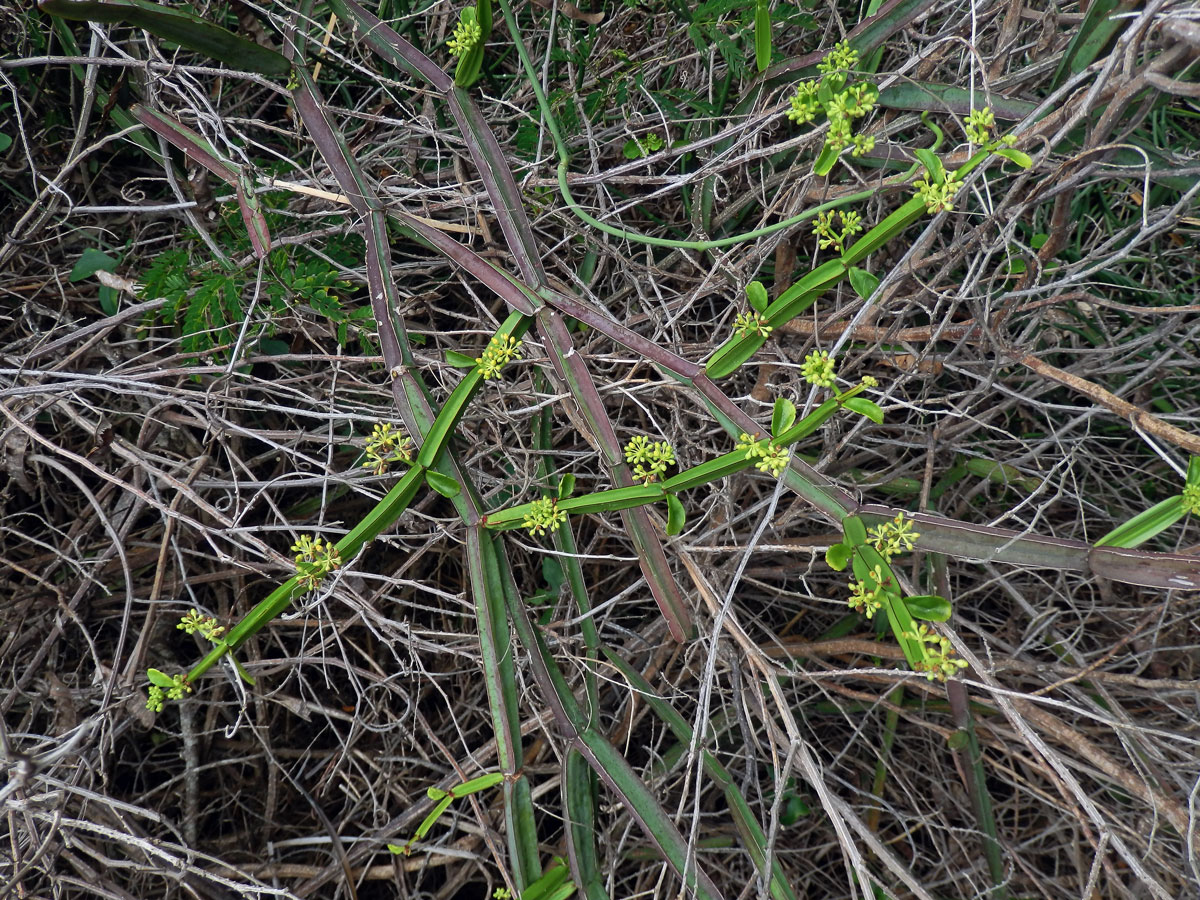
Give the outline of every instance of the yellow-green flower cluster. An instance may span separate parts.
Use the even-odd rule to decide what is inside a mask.
[[[566,513],[557,508],[557,500],[553,498],[543,498],[531,503],[529,512],[524,519],[522,527],[528,530],[531,537],[544,536],[547,532],[556,528],[568,519]]]
[[[928,213],[932,214],[942,211],[949,211],[953,209],[952,198],[963,187],[963,180],[956,181],[949,177],[941,184],[931,183],[927,176],[914,182],[918,197],[924,201]]]
[[[852,122],[867,115],[873,109],[878,97],[878,89],[868,81],[847,85],[850,71],[858,64],[858,53],[843,41],[824,57],[817,67],[823,78],[800,82],[789,100],[788,118],[797,125],[814,121],[823,110],[829,123],[825,146],[838,151],[852,144],[852,155],[858,157],[874,148],[874,137],[852,134]],[[823,100],[821,90],[823,85],[828,89]]]
[[[215,617],[203,616],[198,610],[193,608],[190,612],[184,615],[176,627],[190,635],[198,633],[205,639],[215,643],[220,639],[225,630],[224,626],[219,626]]]
[[[798,84],[795,92],[789,100],[791,108],[786,115],[790,120],[799,125],[805,124],[813,120],[821,110],[821,106],[817,96],[819,87],[819,83],[815,81],[805,81]]]
[[[817,64],[818,71],[823,74],[833,74],[840,71],[852,70],[858,63],[859,57],[858,51],[850,47],[849,42],[844,40],[835,45],[833,49]]]
[[[412,465],[412,441],[395,430],[387,423],[376,423],[367,441],[365,451],[366,460],[361,464],[377,475],[384,475],[394,464]]]
[[[923,673],[929,681],[944,681],[967,666],[967,661],[957,657],[949,639],[931,631],[927,625],[921,623],[915,633],[906,633],[906,637],[922,641],[925,645],[926,658],[914,666],[916,670]]]
[[[1182,497],[1184,509],[1188,512],[1194,515],[1200,515],[1200,484],[1188,484],[1183,488]]]
[[[741,337],[746,338],[756,335],[766,338],[774,330],[772,326],[768,325],[766,319],[757,311],[738,313],[734,323],[734,329]]]
[[[833,387],[835,383],[835,361],[826,350],[815,350],[808,355],[801,366],[801,373],[807,382],[815,386],[829,388]]]
[[[790,457],[789,451],[777,446],[771,441],[758,439],[756,435],[752,436],[743,432],[736,445],[736,450],[744,452],[747,460],[756,460],[755,466],[758,470],[769,473],[774,477],[778,477],[787,467]]]
[[[985,144],[990,138],[991,129],[995,126],[995,117],[988,106],[978,110],[973,110],[968,114],[965,124],[965,131],[968,138],[973,144]]]
[[[452,56],[462,56],[471,50],[482,38],[482,28],[472,15],[471,20],[461,19],[456,23],[451,39],[447,43],[448,49]]]
[[[872,544],[879,553],[889,560],[894,556],[904,552],[909,552],[914,548],[916,539],[920,538],[920,533],[914,532],[912,519],[907,519],[900,511],[891,522],[887,522],[868,530],[868,535]]]
[[[498,376],[504,365],[516,358],[520,358],[520,348],[523,343],[510,335],[496,335],[491,339],[482,356],[475,360],[484,379],[489,379]]]
[[[634,466],[633,477],[648,485],[662,477],[668,467],[677,464],[673,449],[667,441],[652,442],[645,436],[639,435],[630,440],[624,448],[625,460]]]
[[[192,686],[186,682],[184,674],[177,674],[172,677],[172,685],[164,690],[164,688],[153,684],[148,688],[148,699],[146,708],[154,712],[162,712],[165,700],[179,700],[187,693],[193,690]]]
[[[839,254],[843,253],[845,241],[849,238],[863,230],[862,218],[856,211],[829,210],[819,214],[812,222],[814,234],[818,237],[819,249],[825,249],[834,248]],[[840,229],[834,226],[834,222],[835,214],[839,221]]]
[[[874,587],[871,587],[871,582],[862,582],[852,579],[849,585],[851,596],[847,604],[851,609],[861,613],[869,620],[883,607],[882,597],[885,591],[883,584],[885,577],[881,566],[876,565],[870,574]]]
[[[319,536],[315,538],[304,534],[291,547],[297,567],[297,577],[301,585],[308,591],[315,590],[326,575],[340,567],[341,563],[340,552],[335,544],[325,541]]]

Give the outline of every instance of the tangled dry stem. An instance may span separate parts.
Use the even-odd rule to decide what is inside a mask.
[[[71,263],[89,245],[124,249],[118,288],[191,226],[208,234],[202,198],[111,139],[87,100],[119,76],[114,43],[94,41],[81,104],[60,65],[30,67],[38,93],[76,111],[74,135],[12,81],[29,39],[0,71],[14,95],[19,151],[5,155],[6,176],[24,199],[4,215],[2,436],[4,451],[2,687],[5,839],[0,894],[74,896],[483,896],[501,885],[500,812],[486,795],[409,858],[390,858],[383,844],[408,837],[429,807],[423,791],[490,768],[495,752],[455,518],[435,494],[243,653],[256,690],[226,672],[156,718],[145,711],[145,667],[184,669],[204,650],[173,625],[192,606],[231,622],[289,571],[287,548],[299,533],[339,534],[369,508],[387,486],[356,463],[372,424],[396,419],[376,360],[337,345],[330,323],[302,307],[272,321],[291,349],[269,356],[252,348],[268,317],[253,316],[246,366],[186,358],[169,328],[145,324],[154,300],[103,315],[92,282],[67,283]],[[579,543],[602,637],[697,723],[768,828],[773,848],[799,896],[851,897],[850,872],[864,866],[912,896],[976,897],[992,890],[970,768],[947,745],[970,701],[1010,896],[1182,897],[1196,888],[1196,594],[1147,591],[1053,572],[938,563],[969,678],[951,690],[908,674],[862,622],[847,637],[820,640],[845,612],[845,584],[818,552],[838,538],[755,474],[690,500],[691,520],[670,548],[682,582],[695,588],[702,639],[683,647],[667,640],[614,517],[579,521]],[[813,348],[840,348],[842,375],[874,374],[884,385],[885,426],[840,421],[800,451],[868,494],[908,482],[943,514],[1092,540],[1179,484],[1176,465],[1195,438],[1197,345],[1195,196],[1155,188],[1163,174],[1195,178],[1197,160],[1168,156],[1172,172],[1114,167],[1103,155],[1149,114],[1140,91],[1181,71],[1197,49],[1175,33],[1187,4],[1166,2],[1140,13],[1109,53],[1045,101],[1051,115],[1015,128],[1037,165],[1027,175],[969,182],[967,199],[871,260],[882,294],[869,309],[846,289],[774,338],[729,390],[761,419],[777,394],[806,399],[799,366]],[[682,52],[672,16],[619,7],[596,33],[591,63],[560,108],[578,118],[572,187],[600,218],[646,233],[697,229],[705,179],[714,196],[710,230],[766,224],[844,189],[805,175],[820,137],[794,137],[782,94],[768,92],[743,121],[692,122],[696,133],[730,140],[683,175],[661,158],[624,162],[623,141],[649,130],[682,137],[654,93],[668,88],[712,95],[725,66],[713,53]],[[806,226],[712,254],[660,251],[591,233],[554,201],[545,145],[534,142],[519,169],[548,272],[656,342],[700,360],[733,325],[745,283],[772,269],[776,290],[820,258]],[[504,260],[480,184],[426,97],[372,69],[336,32],[327,52],[342,84],[336,113],[386,196],[469,235],[476,249]],[[1053,16],[1016,5],[945,3],[888,43],[882,84],[929,80],[1038,97],[1068,39]],[[732,897],[756,879],[716,789],[622,678],[602,670],[605,728],[698,845],[703,866]],[[604,486],[595,452],[555,395],[534,390],[535,343],[463,423],[463,458],[484,491],[533,496],[538,458],[528,431],[531,412],[555,409],[555,462],[587,488]],[[176,65],[142,70],[146,96],[233,152],[281,159],[310,190],[335,189],[266,81],[230,81],[218,92],[213,69]],[[730,449],[723,431],[641,361],[593,336],[582,347],[623,440],[640,433],[671,441],[683,466]],[[428,377],[450,379],[443,352],[480,353],[504,310],[440,259],[408,245],[394,272]],[[620,807],[611,807],[599,835],[612,896],[675,896],[678,886]],[[563,750],[531,683],[526,684],[525,770],[534,783],[546,851],[562,853],[556,798]],[[483,85],[481,107],[508,149],[535,107],[528,85],[509,79]],[[641,65],[646,87],[614,118],[592,124],[581,100],[617,75],[618,51]],[[320,252],[325,235],[345,229],[338,205],[295,194],[285,240]],[[925,140],[913,115],[890,110],[868,125],[883,149]],[[575,612],[551,596],[544,623],[563,662],[578,651]],[[528,594],[545,587],[542,549],[514,538]],[[968,458],[1003,462],[1008,478],[940,480]],[[777,42],[784,55],[815,50],[818,38],[798,32]],[[1076,151],[1050,150],[1091,115],[1094,125]],[[787,825],[778,817],[791,793],[815,811]],[[884,192],[860,212],[873,223],[895,206]],[[595,276],[580,281],[584,253],[595,254]]]

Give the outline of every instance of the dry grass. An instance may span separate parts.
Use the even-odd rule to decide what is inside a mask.
[[[192,606],[232,622],[287,573],[287,548],[298,533],[335,533],[359,520],[385,485],[356,466],[370,423],[396,420],[378,360],[337,344],[331,323],[306,307],[251,320],[246,364],[231,371],[218,355],[191,365],[171,328],[126,311],[105,316],[94,283],[65,277],[85,247],[123,254],[117,277],[130,281],[204,215],[204,201],[125,143],[62,64],[16,67],[43,51],[26,30],[45,21],[7,12],[15,43],[0,72],[19,113],[5,167],[0,317],[2,445],[0,700],[4,762],[0,897],[484,897],[503,884],[503,810],[490,794],[433,832],[428,850],[393,858],[383,844],[407,839],[428,807],[424,788],[495,766],[495,749],[456,516],[430,491],[390,535],[240,654],[256,690],[224,671],[158,717],[145,711],[145,668],[186,669],[204,650],[173,625]],[[714,723],[708,742],[761,817],[797,896],[847,898],[858,859],[901,896],[992,897],[971,773],[947,744],[972,709],[1010,897],[1185,897],[1197,890],[1197,594],[1137,588],[1067,573],[942,560],[935,570],[972,676],[961,690],[915,679],[864,622],[830,637],[845,612],[845,580],[822,561],[837,532],[762,477],[741,476],[691,503],[688,529],[668,547],[702,637],[684,647],[669,641],[615,516],[582,519],[577,536],[603,642],[635,664],[687,719]],[[885,386],[886,425],[840,420],[807,447],[822,470],[878,499],[880,487],[909,478],[928,507],[963,520],[1090,540],[1178,488],[1187,455],[1155,422],[1191,432],[1197,419],[1197,188],[1173,192],[1160,177],[1196,179],[1200,141],[1194,97],[1150,109],[1156,78],[1196,78],[1187,4],[1166,2],[1137,17],[1121,40],[1050,103],[1055,113],[1017,128],[1037,164],[1030,173],[972,183],[955,212],[873,257],[884,298],[866,311],[848,289],[826,298],[722,387],[761,421],[778,393],[804,400],[798,365],[808,351],[845,337],[843,375],[875,374]],[[548,61],[556,85],[574,84],[581,102],[631,70],[642,78],[613,118],[572,131],[574,194],[598,215],[631,230],[688,238],[705,177],[714,193],[711,233],[753,228],[860,185],[806,176],[816,146],[781,117],[787,87],[767,93],[741,118],[670,113],[664,97],[719,92],[728,69],[718,54],[695,52],[672,12],[617,6],[596,33],[588,67]],[[659,344],[698,361],[729,328],[749,279],[780,285],[812,268],[815,248],[806,226],[716,253],[656,251],[583,228],[558,199],[531,92],[507,62],[479,85],[481,109],[512,157],[551,276]],[[381,191],[418,214],[472,229],[471,246],[504,261],[500,238],[460,142],[426,96],[380,75],[335,36],[327,69],[330,102]],[[1077,16],[954,0],[887,42],[879,79],[989,86],[1011,98],[1042,99]],[[601,669],[603,727],[697,844],[699,861],[729,898],[762,892],[718,790],[615,670]],[[91,70],[106,91],[126,72],[148,100],[259,160],[284,159],[292,180],[331,189],[326,171],[269,87],[176,66],[147,73],[99,65]],[[558,396],[534,390],[533,367],[545,360],[535,342],[501,388],[489,387],[462,426],[462,460],[485,492],[530,498],[536,475],[530,413],[552,407],[556,463],[588,489],[604,486],[603,469]],[[578,338],[622,440],[641,432],[671,440],[684,464],[731,449],[723,432],[688,396],[639,359],[593,334]],[[505,308],[428,251],[398,241],[395,274],[429,379],[450,379],[443,351],[479,353]],[[680,885],[621,806],[601,806],[597,832],[611,897],[674,897]],[[545,854],[562,854],[561,740],[521,657],[526,756]],[[340,207],[294,195],[277,236],[319,252],[346,220]],[[728,138],[688,167],[623,159],[623,142],[650,130],[677,139]],[[1107,163],[1098,150],[1153,130],[1165,157],[1152,174]],[[885,109],[870,123],[882,146],[924,146],[929,139],[912,113]],[[568,671],[578,657],[575,611],[557,598],[545,607],[546,629]],[[545,588],[541,549],[521,536],[509,542],[527,595]],[[829,46],[840,33],[791,31],[775,47],[789,57]],[[790,826],[771,818],[790,784],[814,811]],[[968,458],[1010,465],[1009,484],[960,471]],[[1154,415],[1135,429],[1087,385]],[[546,49],[548,13],[522,19],[537,57]],[[441,8],[424,19],[430,52],[449,22]],[[897,205],[894,192],[859,210],[874,223]],[[268,317],[285,355],[255,349]],[[1073,150],[1062,139],[1091,116],[1092,132]],[[1196,541],[1192,525],[1167,533],[1176,550]],[[950,151],[963,137],[943,114]],[[1050,361],[1068,380],[1030,366]],[[558,46],[574,48],[561,18]]]

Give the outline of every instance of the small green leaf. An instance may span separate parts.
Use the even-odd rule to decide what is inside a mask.
[[[796,420],[797,410],[794,403],[787,398],[779,397],[775,402],[773,409],[771,431],[773,437],[778,437],[790,429]]]
[[[952,750],[960,750],[967,747],[970,739],[967,731],[963,730],[956,730],[947,737],[947,747]]]
[[[42,0],[39,5],[43,11],[71,20],[126,24],[143,29],[159,37],[226,63],[239,69],[269,75],[281,75],[290,71],[292,65],[282,54],[226,30],[185,10],[168,7],[144,0]]]
[[[451,804],[454,799],[452,795],[447,795],[438,802],[434,808],[419,825],[414,835],[414,840],[420,840],[424,838],[432,827]]]
[[[1096,546],[1132,548],[1148,540],[1182,519],[1186,513],[1182,495],[1177,495],[1163,501],[1135,516],[1097,541]]]
[[[918,595],[916,596],[904,597],[902,601],[912,618],[921,620],[945,622],[949,619],[952,611],[951,604],[945,599],[936,595]]]
[[[830,398],[813,411],[798,423],[787,429],[782,433],[774,436],[777,445],[783,447],[809,436],[814,432],[840,408],[835,398]]]
[[[860,546],[866,543],[868,535],[865,524],[861,518],[857,516],[847,516],[842,521],[843,528],[846,539],[846,543],[852,547]]]
[[[801,818],[810,815],[811,809],[799,796],[793,794],[786,796],[780,816],[780,823],[785,826],[789,826],[793,824]]]
[[[708,361],[705,366],[705,372],[710,378],[717,379],[731,374],[752,357],[756,351],[765,344],[766,338],[756,334],[752,334],[748,337],[735,337],[726,342]]]
[[[826,175],[831,171],[837,160],[840,154],[840,149],[828,143],[826,143],[814,164],[813,171],[815,175],[820,176]]]
[[[504,773],[494,772],[471,779],[453,788],[451,792],[455,798],[459,798],[494,787],[504,781]]]
[[[426,792],[428,798],[436,802],[450,795],[450,792],[436,787],[429,787]]]
[[[848,278],[853,289],[860,298],[865,301],[869,300],[877,289],[880,281],[876,276],[858,267],[851,267],[848,271]]]
[[[648,154],[636,139],[630,139],[625,142],[623,146],[623,156],[627,159],[633,160],[641,158]]]
[[[941,160],[932,150],[925,148],[919,148],[912,151],[917,158],[924,166],[928,172],[932,182],[939,185],[944,183],[945,179],[945,171]]]
[[[828,108],[835,93],[839,92],[844,79],[839,79],[839,75],[835,74],[824,77],[820,82],[818,86],[817,98],[822,107]]]
[[[1032,158],[1027,154],[1021,151],[1011,148],[997,148],[994,153],[1011,161],[1022,169],[1029,169],[1032,165]]]
[[[686,518],[686,511],[682,503],[674,492],[666,495],[668,510],[668,519],[666,529],[667,534],[673,536],[678,534],[682,531]]]
[[[1191,456],[1185,479],[1185,486],[1200,485],[1200,456]]]
[[[430,470],[426,470],[425,475],[426,482],[435,491],[448,499],[457,496],[461,490],[461,486],[455,479],[440,473]]]
[[[568,498],[573,493],[576,481],[576,477],[572,474],[568,473],[562,477],[559,483],[557,493],[558,499],[562,500]]]
[[[836,571],[844,571],[851,559],[853,552],[853,548],[847,544],[843,543],[837,543],[827,549],[825,558],[828,565]]]
[[[112,288],[105,285],[101,285],[98,296],[101,309],[106,315],[115,315],[119,308],[119,293]]]
[[[770,65],[771,57],[771,25],[769,7],[769,0],[756,0],[755,19],[755,58],[757,70],[761,73]]]
[[[859,396],[846,399],[842,404],[848,409],[858,413],[866,417],[876,424],[882,424],[884,417],[882,409],[872,401],[864,397]]]
[[[746,290],[747,299],[752,309],[761,314],[766,312],[769,302],[768,294],[762,283],[758,281],[754,281],[747,285]]]
[[[175,683],[172,677],[167,675],[161,671],[154,668],[149,668],[147,674],[150,681],[153,685],[162,688],[170,688],[174,687]]]
[[[448,365],[458,368],[469,369],[474,367],[477,363],[475,358],[457,351],[450,350],[445,353],[445,359]]]
[[[99,271],[113,272],[119,265],[118,260],[95,248],[87,248],[83,252],[69,274],[68,279],[72,284],[92,276]]]

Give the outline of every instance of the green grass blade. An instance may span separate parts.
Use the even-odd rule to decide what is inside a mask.
[[[45,12],[71,20],[111,23],[125,23],[145,30],[163,39],[228,64],[240,70],[270,75],[284,75],[290,70],[291,64],[282,54],[226,30],[185,10],[165,6],[143,0],[41,0],[39,7]]]
[[[708,776],[720,786],[742,840],[760,873],[765,870],[767,861],[766,849],[767,839],[757,819],[729,773],[714,755],[706,750],[702,752],[702,763]],[[690,724],[664,699],[658,695],[642,675],[620,656],[605,647],[605,655],[629,682],[631,686],[669,728],[682,746],[690,746],[694,737],[694,732]],[[770,894],[777,900],[796,900],[796,895],[787,881],[778,860],[771,859]]]
[[[497,754],[501,770],[510,777],[505,780],[505,815],[514,879],[521,889],[532,883],[542,876],[528,778],[516,777],[523,764],[520,725],[520,705],[506,609],[509,599],[507,564],[498,552],[493,537],[478,527],[467,528],[466,550],[468,574],[475,605],[483,663],[482,667],[497,744]]]
[[[1081,71],[1097,59],[1113,38],[1127,27],[1129,19],[1119,14],[1136,8],[1138,3],[1127,0],[1093,0],[1088,7],[1083,19],[1075,29],[1054,73],[1048,89],[1052,91],[1062,85],[1068,77]]]
[[[527,612],[513,589],[507,593],[510,618],[521,642],[529,651],[529,657],[536,679],[560,729],[608,788],[621,800],[646,835],[683,879],[685,884],[705,900],[721,900],[721,894],[708,876],[697,869],[687,844],[673,822],[625,759],[602,734],[590,727],[563,674],[538,631],[533,628]]]
[[[576,881],[586,900],[609,900],[595,845],[598,829],[595,812],[596,775],[577,750],[568,750],[564,764],[562,797],[567,826],[565,836],[568,854]]]
[[[770,64],[772,52],[771,41],[771,25],[769,0],[756,0],[755,9],[755,25],[754,38],[756,67],[759,72],[765,71]]]
[[[1104,547],[1133,548],[1155,536],[1175,524],[1187,514],[1182,495],[1178,495],[1167,499],[1140,513],[1096,541],[1095,546]]]

